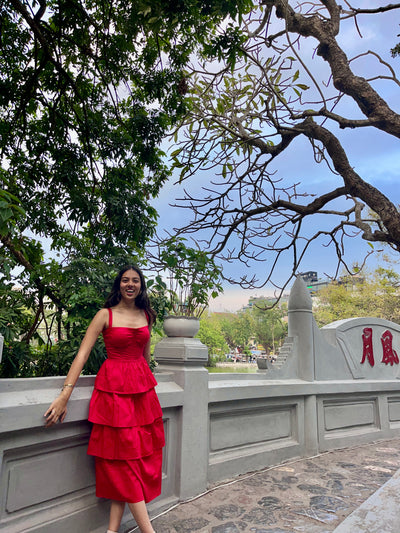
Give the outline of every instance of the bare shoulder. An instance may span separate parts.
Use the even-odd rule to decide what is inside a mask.
[[[104,329],[108,326],[109,316],[108,309],[104,308],[102,308],[97,312],[92,321],[93,326],[100,331]]]
[[[96,314],[95,316],[98,316],[104,318],[108,318],[109,314],[109,312],[108,308],[101,308]]]

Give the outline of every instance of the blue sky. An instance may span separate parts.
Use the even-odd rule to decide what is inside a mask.
[[[353,167],[364,179],[380,189],[384,193],[396,204],[400,204],[400,148],[398,139],[389,136],[372,128],[365,128],[360,130],[346,130],[338,132]],[[358,24],[363,36],[360,40],[352,22],[347,22],[339,38],[349,58],[366,50],[373,50],[381,54],[384,60],[391,64],[398,74],[400,67],[400,58],[391,59],[390,49],[400,40],[397,36],[400,32],[398,11],[380,15],[358,17]],[[317,194],[342,184],[337,176],[330,173],[325,165],[315,165],[308,143],[303,140],[297,143],[290,152],[290,158],[287,153],[276,160],[276,168],[288,183],[300,181],[303,190]],[[175,178],[166,185],[154,205],[159,212],[159,228],[161,235],[164,228],[171,231],[189,221],[189,212],[169,205],[183,195],[182,187],[174,184]],[[334,251],[325,247],[319,242],[312,247],[302,265],[302,271],[316,270],[321,278],[334,275],[335,257]],[[271,294],[272,288],[268,286],[262,289],[245,291],[235,286],[226,286],[224,294],[211,303],[211,308],[218,311],[229,310],[236,310],[246,303],[250,295],[264,295]],[[387,99],[396,111],[400,111],[400,87],[392,82],[380,80],[372,83],[374,87]],[[352,64],[357,74],[367,77],[386,72],[374,57],[365,57]],[[372,248],[358,236],[347,243],[346,256],[349,263],[360,261],[367,251]],[[198,189],[200,185],[206,185],[211,176],[203,174],[184,183],[186,189]],[[240,276],[247,271],[238,263],[231,265],[223,265],[226,271]],[[262,274],[265,265],[255,262],[248,273]],[[364,7],[376,7],[386,2],[363,1],[358,3]],[[288,270],[283,264],[276,279],[280,283],[287,274]],[[357,119],[360,115],[359,110],[352,104],[348,115]],[[302,49],[303,53],[310,53],[315,43],[310,40]],[[378,262],[378,256],[373,256],[368,262],[368,268],[372,270]],[[310,230],[315,230],[322,221],[316,217],[310,224]],[[323,72],[326,67],[320,59],[317,69]],[[348,101],[344,100],[340,105],[342,110],[349,106]],[[375,244],[376,249],[381,248],[380,244]]]

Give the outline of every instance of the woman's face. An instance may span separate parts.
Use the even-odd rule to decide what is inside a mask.
[[[122,299],[129,301],[134,301],[140,292],[141,290],[141,283],[139,274],[133,269],[129,269],[122,275],[120,285],[120,291]]]

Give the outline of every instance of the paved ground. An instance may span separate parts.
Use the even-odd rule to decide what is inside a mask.
[[[354,533],[353,522],[347,527],[345,520],[355,509],[364,516],[366,512],[358,509],[372,494],[378,510],[382,500],[388,500],[387,509],[382,509],[386,514],[390,508],[400,509],[400,475],[394,476],[400,466],[400,439],[385,441],[321,454],[315,457],[293,461],[254,473],[241,476],[229,482],[213,487],[205,494],[189,502],[180,504],[153,520],[153,527],[157,533],[325,533],[332,532],[342,523],[340,533]],[[391,487],[391,502],[384,493],[376,492],[389,480],[394,483],[397,477],[398,490]],[[382,533],[400,533],[400,524],[395,529],[383,528],[376,530]],[[356,531],[372,533],[372,529],[362,527]],[[375,513],[375,522],[380,519]]]

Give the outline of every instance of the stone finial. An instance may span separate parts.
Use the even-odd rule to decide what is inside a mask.
[[[288,304],[288,311],[294,311],[303,310],[312,311],[312,302],[310,294],[302,277],[298,275],[291,289]]]

